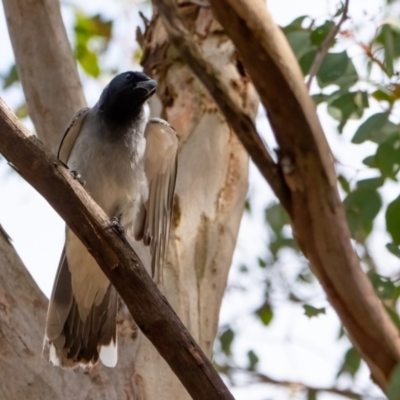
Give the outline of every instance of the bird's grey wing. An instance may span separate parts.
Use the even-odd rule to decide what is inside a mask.
[[[47,315],[46,328],[46,336],[47,340],[54,340],[59,337],[64,327],[65,322],[71,309],[73,298],[71,284],[71,274],[68,268],[65,251],[65,246],[64,248],[61,257],[55,281],[54,283]]]
[[[57,156],[66,166],[75,143],[77,138],[78,137],[84,120],[88,114],[89,108],[86,107],[79,110],[74,116],[69,123],[61,141],[58,151]]]
[[[169,239],[169,234],[176,178],[177,174],[177,161],[178,139],[175,130],[165,121],[157,118],[153,118],[148,121],[145,132],[146,143],[145,160],[144,158],[145,171],[149,186],[149,194],[148,199],[144,206],[145,211],[143,231],[143,243],[150,246],[150,250],[152,257],[152,263],[151,267],[153,276],[157,282],[161,282],[163,263],[164,265]]]

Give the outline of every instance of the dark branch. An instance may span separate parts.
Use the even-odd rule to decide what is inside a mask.
[[[183,384],[193,399],[234,399],[211,364],[152,280],[139,259],[124,239],[114,232],[106,215],[70,173],[37,138],[29,133],[0,98],[0,153],[17,168],[22,177],[38,191],[49,202],[88,249],[97,261],[126,304],[137,325],[153,344]]]
[[[348,14],[349,0],[345,0],[345,2],[340,20],[331,30],[327,36],[322,43],[310,69],[309,76],[306,85],[309,90],[313,79],[316,76],[329,49],[333,43],[336,36],[339,32],[342,25],[348,18]]]
[[[252,120],[244,110],[241,101],[240,94],[234,90],[222,76],[217,69],[204,59],[201,53],[181,19],[177,6],[173,0],[153,0],[153,2],[160,12],[165,27],[173,44],[180,52],[184,60],[194,72],[213,97],[216,103],[225,116],[227,122],[235,132],[238,137],[263,176],[273,189],[276,195],[287,210],[290,210],[290,195],[281,173],[257,131],[255,126]]]

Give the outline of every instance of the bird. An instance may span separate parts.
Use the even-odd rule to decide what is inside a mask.
[[[160,282],[168,244],[177,169],[178,138],[176,132],[168,122],[158,118],[147,119],[144,108],[145,102],[156,93],[157,82],[141,72],[127,71],[114,77],[104,89],[97,103],[91,108],[83,108],[76,113],[67,127],[58,151],[58,158],[83,183],[85,188],[110,219],[118,223],[130,243],[156,282]],[[44,344],[49,350],[49,359],[52,364],[66,368],[84,367],[91,368],[100,360],[106,367],[114,367],[117,362],[117,333],[116,322],[118,294],[95,260],[73,232],[66,226],[65,242],[54,283],[47,314]]]

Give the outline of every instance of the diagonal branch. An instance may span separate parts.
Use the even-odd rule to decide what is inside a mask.
[[[161,11],[161,17],[170,37],[171,41],[179,50],[185,61],[195,73],[200,80],[209,91],[217,104],[225,116],[228,123],[235,132],[238,137],[263,176],[273,189],[276,195],[286,209],[290,210],[290,199],[289,192],[282,175],[277,165],[272,158],[269,152],[257,131],[255,126],[248,114],[244,111],[239,93],[233,89],[231,85],[225,80],[217,69],[203,58],[198,47],[192,39],[190,34],[184,25],[179,15],[177,7],[174,1],[168,0],[153,0],[154,5]]]
[[[213,12],[236,46],[266,110],[272,128],[280,148],[280,165],[287,185],[290,189],[290,196],[284,196],[291,201],[282,204],[289,209],[294,234],[304,254],[309,260],[313,271],[316,275],[354,343],[371,370],[374,380],[384,391],[389,382],[393,369],[400,360],[400,339],[397,330],[374,291],[372,286],[362,269],[353,248],[342,204],[337,189],[337,181],[329,147],[316,113],[315,106],[306,89],[301,71],[286,39],[267,11],[262,0],[210,0]],[[181,21],[176,6],[172,0],[153,0],[162,15],[165,26],[173,44],[177,47],[183,58],[208,89],[233,127],[232,115],[228,112],[230,97],[222,98],[229,92],[220,86],[220,79],[199,54],[193,52],[193,41]],[[254,148],[248,143],[244,145],[252,156]],[[243,130],[235,130],[236,134],[245,141]],[[258,168],[269,158],[257,159]],[[278,185],[271,185],[274,191]],[[280,187],[286,187],[279,181]],[[213,87],[220,87],[216,92]],[[263,174],[267,178],[272,175]],[[271,183],[274,179],[267,179]]]
[[[23,178],[42,194],[89,250],[124,301],[138,326],[153,344],[164,358],[190,394],[193,399],[234,399],[208,359],[179,319],[163,295],[159,291],[133,250],[112,228],[106,215],[68,171],[37,138],[30,134],[0,98],[0,151],[8,161],[16,167]]]
[[[306,85],[309,91],[313,79],[317,74],[327,53],[333,42],[336,36],[339,32],[342,25],[348,18],[348,14],[349,0],[345,0],[345,3],[343,7],[343,11],[340,19],[338,23],[334,26],[333,26],[331,30],[327,36],[322,43],[318,52],[309,71],[309,76]]]
[[[303,391],[315,393],[329,393],[339,395],[345,397],[349,399],[358,400],[362,400],[366,398],[370,400],[383,400],[383,396],[373,396],[355,392],[352,390],[346,389],[342,389],[335,387],[324,387],[312,386],[299,382],[280,380],[275,379],[265,374],[258,372],[235,367],[227,367],[231,370],[236,371],[243,373],[246,373],[252,378],[254,382],[259,382],[283,387],[287,387],[289,389],[294,389],[297,391]]]

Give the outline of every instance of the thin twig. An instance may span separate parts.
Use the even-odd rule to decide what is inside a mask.
[[[342,24],[348,19],[348,14],[349,0],[345,0],[345,2],[342,15],[339,21],[331,30],[323,42],[316,56],[310,69],[309,76],[306,85],[309,91],[313,79],[317,74],[327,53],[333,42],[336,36],[339,32]]]
[[[359,393],[346,389],[340,389],[336,387],[317,387],[304,384],[305,383],[283,380],[278,380],[271,377],[262,373],[254,371],[250,371],[242,368],[235,367],[231,370],[246,373],[252,377],[253,377],[255,382],[260,382],[280,386],[291,388],[295,388],[299,391],[305,391],[319,393],[317,392],[322,392],[335,394],[349,398],[349,399],[358,400],[368,399],[373,400],[384,400],[385,398],[381,396],[372,396]]]

